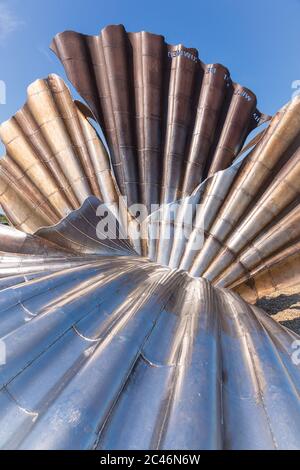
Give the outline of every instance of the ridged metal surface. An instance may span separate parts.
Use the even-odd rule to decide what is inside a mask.
[[[49,242],[49,230],[36,238],[36,252],[33,256],[31,243],[20,245],[20,253],[6,254],[0,261],[0,334],[6,345],[6,364],[0,367],[0,411],[1,417],[0,446],[4,449],[260,449],[300,448],[300,370],[291,359],[293,341],[300,338],[278,324],[259,309],[245,303],[240,297],[226,289],[214,288],[208,281],[191,277],[186,272],[163,267],[133,254],[128,256],[125,248],[122,256],[116,255],[113,247],[104,255],[97,250],[83,256],[81,247],[86,245],[85,233],[71,254],[44,255],[44,251]],[[55,241],[57,245],[69,236],[74,238],[74,229],[93,207],[93,198],[59,225]],[[20,232],[6,228],[6,234],[17,248]]]
[[[174,218],[169,222],[162,217],[162,221],[157,222],[157,215],[153,214],[148,223],[150,232],[158,230],[161,238],[150,246],[150,258],[160,263],[186,270],[194,276],[204,277],[214,284],[228,287],[237,286],[239,279],[250,279],[254,282],[255,272],[262,272],[281,262],[282,277],[296,284],[300,284],[299,269],[295,272],[292,280],[289,271],[290,267],[288,258],[299,250],[300,223],[299,196],[300,162],[300,101],[298,98],[282,108],[275,116],[257,144],[245,158],[241,158],[225,171],[219,172],[200,185],[193,195],[182,202]],[[188,241],[180,237],[181,225],[185,212],[193,205],[193,227]],[[203,235],[203,245],[196,251],[192,244],[198,235]],[[164,239],[164,232],[169,230],[171,234],[170,239]],[[260,286],[256,285],[256,294],[260,297]],[[284,267],[282,251],[287,262]],[[154,228],[160,224],[160,229]]]
[[[194,275],[199,275],[218,285],[230,286],[244,275],[251,277],[251,271],[255,268],[261,270],[273,261],[277,262],[281,259],[277,255],[280,250],[288,250],[298,242],[300,233],[299,215],[300,139],[300,99],[291,102],[274,117],[265,135],[249,156],[245,160],[230,186],[221,206],[207,231],[207,237],[201,251],[194,259],[190,271]]]
[[[270,270],[272,266],[280,262],[281,270],[286,272],[286,286],[299,283],[297,270],[291,280],[289,254],[294,255],[299,239],[299,161],[300,101],[295,99],[276,114],[267,128],[262,134],[250,154],[242,157],[227,169],[216,173],[198,185],[193,195],[182,199],[177,219],[171,221],[171,237],[166,238],[166,230],[170,229],[166,215],[158,223],[154,212],[142,225],[146,238],[141,244],[139,240],[129,240],[135,251],[161,264],[186,270],[195,276],[201,276],[223,286],[237,288],[239,279],[244,283],[269,271],[269,284],[276,286],[277,282]],[[46,80],[38,80],[29,87],[27,103],[14,117],[0,126],[0,133],[8,153],[0,161],[0,202],[11,222],[18,228],[33,233],[41,227],[50,225],[60,220],[62,216],[79,207],[87,197],[94,195],[106,203],[114,203],[120,210],[120,222],[133,221],[132,216],[123,205],[119,206],[118,197],[121,193],[116,183],[104,145],[88,120],[89,112],[82,103],[74,102],[63,80],[55,75],[50,75]],[[174,227],[178,226],[189,202],[194,203],[194,228],[188,240],[180,240]],[[196,250],[191,248],[194,239],[201,230],[204,235],[204,245]],[[251,289],[252,295],[260,297],[261,282],[256,286],[254,279]],[[278,255],[278,250],[285,250],[286,264]],[[153,233],[158,233],[157,239],[153,238]]]
[[[163,37],[147,33],[127,33],[122,26],[106,27],[98,37],[69,32],[59,34],[51,45],[63,63],[70,79],[93,110],[73,100],[63,80],[54,74],[29,86],[25,106],[0,127],[0,134],[8,153],[0,162],[0,202],[14,228],[0,226],[0,346],[5,345],[6,361],[0,365],[0,448],[5,449],[300,449],[300,365],[292,358],[300,337],[278,324],[263,311],[244,301],[237,292],[250,302],[279,288],[299,285],[299,253],[300,99],[295,99],[282,108],[244,154],[237,156],[250,129],[257,123],[256,99],[250,91],[231,82],[228,71],[221,65],[206,66],[198,59],[197,50],[165,44]],[[130,202],[166,202],[170,205],[151,214],[141,225],[117,198],[125,194]],[[194,211],[189,240],[178,237],[189,203]],[[98,207],[102,203],[117,232],[113,238],[99,222]],[[126,232],[128,220],[147,235],[141,243]],[[89,120],[94,116],[103,128],[110,156]],[[204,236],[203,246],[194,251],[192,244],[198,235]],[[175,205],[177,209],[169,222],[167,211]]]
[[[122,193],[128,197],[129,205],[140,201],[146,205],[161,203],[168,203],[190,194],[204,177],[228,166],[237,154],[250,131],[267,118],[256,109],[256,97],[250,90],[232,81],[228,69],[220,64],[205,64],[198,58],[198,50],[181,45],[168,45],[162,36],[145,32],[127,33],[122,24],[105,27],[98,36],[90,36],[68,31],[58,34],[50,46],[61,61],[72,84],[89,105],[103,130],[108,144],[116,177]]]
[[[232,289],[240,294],[246,301],[253,303],[259,298],[273,294],[279,294],[287,289],[292,288],[299,291],[300,242],[298,242],[285,249],[283,249],[277,254],[267,259],[263,265],[250,271],[251,272],[231,285]]]
[[[27,90],[28,98],[26,104],[10,119],[0,125],[0,136],[6,148],[7,155],[0,160],[0,197],[2,206],[13,225],[25,231],[32,233],[42,226],[54,224],[71,211],[79,207],[87,197],[93,194],[107,203],[117,201],[118,197],[115,183],[110,168],[109,157],[98,135],[88,120],[88,110],[83,104],[74,102],[67,87],[61,78],[53,74],[44,80],[38,80],[30,85]]]

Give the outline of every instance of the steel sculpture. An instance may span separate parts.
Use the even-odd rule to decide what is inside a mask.
[[[2,358],[0,368],[0,448],[9,449],[293,449],[300,448],[300,355],[297,351],[300,338],[253,305],[256,299],[279,289],[299,285],[299,255],[300,97],[280,109],[249,147],[243,147],[249,132],[269,118],[257,110],[254,93],[232,81],[228,70],[220,64],[204,65],[195,49],[168,45],[162,36],[145,33],[127,33],[123,26],[108,26],[96,37],[68,31],[55,36],[51,46],[65,67],[67,76],[90,107],[73,99],[63,79],[54,74],[29,86],[27,102],[13,117],[0,126],[0,136],[7,150],[0,162],[0,202],[12,227],[0,226],[0,333]],[[186,213],[191,210],[189,238],[179,237]],[[148,214],[140,219],[131,204],[144,203]],[[102,127],[105,144],[94,127],[95,120]],[[194,241],[201,236],[203,244],[195,250]],[[152,204],[163,204],[154,211]]]

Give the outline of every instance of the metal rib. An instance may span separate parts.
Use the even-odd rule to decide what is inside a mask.
[[[110,151],[116,177],[122,193],[128,197],[129,205],[141,202],[149,208],[151,203],[171,202],[192,192],[208,171],[212,172],[227,167],[237,154],[249,132],[267,117],[256,110],[256,97],[251,91],[232,82],[228,70],[219,64],[204,65],[200,60],[196,49],[187,48],[180,44],[176,46],[168,45],[161,36],[144,32],[128,34],[122,25],[105,27],[98,36],[89,36],[70,31],[58,34],[50,46],[63,63],[68,77],[82,97],[86,100],[103,129]]]
[[[300,374],[297,347],[300,337],[276,323],[265,312],[245,302],[237,292],[250,302],[277,289],[299,284],[300,228],[299,211],[300,99],[295,99],[279,111],[266,130],[249,145],[256,147],[233,162],[250,130],[267,117],[255,111],[256,99],[252,92],[232,82],[224,66],[202,64],[195,49],[167,45],[163,37],[145,33],[127,33],[121,25],[105,28],[98,37],[68,32],[56,36],[52,46],[63,63],[72,82],[77,87],[104,128],[118,185],[113,175],[105,148],[88,120],[93,114],[81,103],[75,103],[62,79],[52,75],[29,86],[27,104],[0,128],[8,153],[0,163],[0,201],[13,225],[31,234],[0,225],[0,349],[7,354],[0,368],[0,448],[5,449],[293,449],[300,448]],[[144,229],[117,199],[119,195],[127,195],[130,202],[167,202],[172,207],[181,198],[172,221],[166,220],[167,209],[155,212],[144,222],[148,238],[141,243],[127,234],[127,221],[134,222],[135,229]],[[177,238],[190,202],[193,210],[190,240]],[[204,236],[204,246],[196,252],[192,243],[199,234]],[[102,203],[107,215],[98,216],[98,206]],[[163,237],[169,228],[173,234],[169,240]],[[105,216],[114,226],[107,229]],[[150,235],[159,234],[157,243]]]
[[[2,386],[0,393],[2,431],[0,435],[0,448],[9,449],[143,449],[262,449],[298,448],[300,413],[299,397],[300,383],[299,368],[291,362],[291,343],[299,337],[283,328],[260,310],[249,306],[237,296],[226,290],[213,288],[206,280],[192,278],[183,272],[171,270],[141,259],[109,258],[115,261],[109,266],[106,258],[95,257],[101,262],[63,270],[0,290],[1,315],[0,331],[5,340],[8,361],[1,369],[0,375]]]
[[[100,139],[84,114],[84,107],[73,102],[69,91],[61,78],[56,75],[50,75],[46,80],[38,80],[28,87],[28,98],[26,104],[9,120],[0,126],[0,136],[6,147],[7,154],[0,162],[1,203],[13,224],[24,230],[33,232],[42,226],[52,225],[72,210],[79,207],[90,194],[101,198],[108,203],[116,203],[118,199],[117,190],[111,173],[108,155]]]

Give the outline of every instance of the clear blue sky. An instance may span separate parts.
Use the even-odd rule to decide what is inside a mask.
[[[261,111],[272,114],[283,104],[291,98],[291,83],[295,80],[300,80],[300,0],[154,0],[150,1],[126,0],[0,0],[0,79],[7,83],[7,103],[0,106],[0,121],[6,120],[24,103],[26,95],[26,87],[37,78],[41,78],[52,72],[58,73],[65,78],[63,68],[48,47],[55,34],[64,30],[74,30],[90,34],[95,34],[106,25],[123,23],[128,31],[146,30],[151,32],[163,34],[169,43],[182,43],[188,47],[197,47],[202,60],[207,63],[220,62],[229,68],[233,79],[253,90],[258,98],[258,106]]]

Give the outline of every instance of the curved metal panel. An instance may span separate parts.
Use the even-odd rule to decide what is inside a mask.
[[[168,45],[162,36],[145,32],[127,33],[123,25],[114,25],[105,27],[98,36],[90,36],[68,31],[56,35],[50,46],[62,62],[68,77],[82,97],[86,100],[103,129],[109,148],[116,176],[121,192],[127,196],[130,205],[140,201],[149,208],[151,204],[168,203],[190,194],[204,177],[228,166],[240,150],[249,132],[267,117],[256,110],[256,96],[249,90],[231,81],[229,70],[220,64],[205,65],[199,58],[197,50],[180,45]]]
[[[300,368],[291,361],[292,343],[300,337],[280,326],[259,309],[251,307],[230,291],[212,287],[206,280],[193,278],[184,273],[138,258],[115,257],[109,258],[95,256],[93,262],[48,273],[0,289],[1,314],[0,333],[5,342],[7,362],[0,367],[0,382],[1,421],[0,446],[5,449],[209,449],[262,449],[299,448],[300,399]]]
[[[254,93],[232,82],[226,69],[219,64],[205,65],[200,61],[196,50],[166,44],[163,37],[143,32],[128,34],[122,26],[109,26],[96,37],[67,32],[56,35],[52,47],[63,63],[70,79],[90,105],[92,112],[80,102],[74,102],[63,80],[54,74],[29,86],[26,105],[0,128],[0,135],[8,152],[0,162],[0,201],[14,227],[0,227],[0,356],[0,448],[5,449],[298,449],[300,445],[300,399],[299,336],[276,323],[264,311],[244,301],[236,292],[251,302],[274,289],[299,284],[299,253],[300,99],[294,99],[275,115],[267,129],[239,154],[245,138],[263,116],[257,111]],[[120,197],[127,196],[129,203],[169,203],[140,222]],[[113,164],[89,119],[93,113],[103,127]],[[185,215],[192,208],[189,238],[179,238]],[[136,240],[127,222],[146,237]],[[200,234],[204,244],[195,250],[193,243]]]
[[[93,194],[108,203],[118,201],[117,189],[110,168],[109,158],[102,142],[86,116],[87,112],[83,106],[74,102],[67,87],[61,78],[53,74],[44,80],[38,80],[30,85],[27,90],[28,98],[26,104],[10,119],[0,125],[0,136],[6,148],[7,154],[0,162],[0,173],[1,203],[8,217],[14,225],[23,230],[33,232],[42,226],[51,225],[82,204],[87,197]]]

